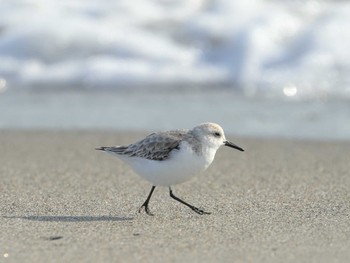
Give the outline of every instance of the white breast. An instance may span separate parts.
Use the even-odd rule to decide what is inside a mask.
[[[151,160],[135,157],[121,158],[132,167],[134,171],[142,177],[150,182],[154,185],[168,186],[181,183],[188,180],[195,175],[207,169],[213,160],[216,152],[216,150],[211,150],[209,149],[202,154],[199,155],[195,153],[187,142],[182,142],[180,145],[180,150],[174,149],[171,153],[169,159],[161,161]]]

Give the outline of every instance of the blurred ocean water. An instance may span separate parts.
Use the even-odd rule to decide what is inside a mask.
[[[141,0],[136,1],[122,0],[115,1],[103,0],[65,0],[61,1],[47,0],[2,0],[0,4],[0,79],[9,88],[43,87],[47,89],[64,87],[130,89],[136,86],[159,86],[164,88],[179,85],[185,86],[192,85],[211,87],[219,84],[242,90],[246,94],[272,93],[284,96],[290,87],[298,92],[294,96],[303,97],[335,96],[350,97],[350,5],[350,1],[294,0],[249,0],[245,1],[231,0]]]
[[[215,121],[220,123],[231,133],[246,136],[270,136],[323,139],[350,139],[349,119],[350,115],[350,1],[303,0],[140,0],[136,1],[124,0],[61,0],[0,0],[0,129],[125,129],[146,130],[180,128],[189,128],[201,121]]]
[[[234,136],[251,137],[287,138],[321,140],[350,140],[350,109],[348,100],[285,100],[243,96],[228,90],[223,89],[214,91],[198,92],[131,92],[118,92],[112,91],[98,92],[92,91],[82,92],[78,91],[48,92],[8,92],[0,96],[0,129],[41,130],[115,130],[151,132],[162,130],[185,128],[191,128],[199,123],[209,121],[216,122],[223,126],[227,134]]]

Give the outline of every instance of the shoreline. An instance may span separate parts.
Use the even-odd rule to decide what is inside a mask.
[[[137,212],[152,186],[132,172],[128,166],[114,157],[95,151],[96,146],[130,143],[143,137],[148,132],[82,131],[1,131],[0,133],[0,146],[2,150],[0,172],[1,187],[0,215],[0,258],[9,262],[72,262],[101,261],[107,262],[124,261],[136,262],[141,260],[156,262],[177,262],[181,261],[208,262],[218,261],[227,262],[237,261],[268,262],[347,262],[350,255],[350,185],[348,156],[350,152],[350,142],[271,139],[236,138],[226,135],[229,139],[246,149],[243,153],[224,148],[219,150],[213,163],[205,173],[173,188],[175,194],[185,200],[209,211],[211,215],[201,216],[171,200],[166,189],[157,187],[149,207],[156,216],[152,217]]]

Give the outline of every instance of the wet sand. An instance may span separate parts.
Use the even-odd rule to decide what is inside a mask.
[[[350,142],[321,142],[263,139],[228,138],[247,150],[243,153],[227,148],[220,149],[212,166],[203,174],[186,183],[173,187],[174,193],[185,200],[212,213],[211,215],[198,215],[170,198],[166,188],[156,188],[149,207],[156,216],[152,217],[136,212],[149,193],[151,185],[134,174],[128,166],[116,158],[94,150],[96,146],[130,143],[147,134],[122,132],[52,132],[0,131],[0,155],[0,262],[253,262],[348,262],[350,255]]]

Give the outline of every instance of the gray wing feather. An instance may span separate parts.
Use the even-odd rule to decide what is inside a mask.
[[[138,157],[147,159],[152,160],[156,160],[160,161],[168,159],[170,154],[173,149],[178,149],[181,142],[187,131],[183,130],[178,130],[174,131],[164,132],[150,134],[142,140],[128,146],[106,147],[102,147],[97,150],[101,150],[106,151],[120,155],[125,155],[131,157]]]

